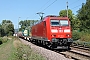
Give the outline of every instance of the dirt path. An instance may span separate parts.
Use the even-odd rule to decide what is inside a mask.
[[[10,57],[12,50],[12,41],[9,40],[9,41],[1,45],[0,46],[0,60],[8,60]]]

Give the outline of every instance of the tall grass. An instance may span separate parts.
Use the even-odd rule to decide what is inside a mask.
[[[0,60],[46,60],[42,56],[36,53],[33,52],[30,46],[27,45],[25,45],[17,38],[16,37],[7,37],[8,38],[4,37],[4,38],[0,38],[0,41],[3,41],[4,42],[4,44],[0,45]],[[7,41],[7,42],[6,41]],[[6,42],[6,43],[5,43]]]
[[[38,54],[33,52],[30,46],[22,44],[19,40],[15,40],[13,43],[14,46],[16,50],[16,53],[13,55],[17,56],[15,58],[18,60],[45,60],[42,56]]]

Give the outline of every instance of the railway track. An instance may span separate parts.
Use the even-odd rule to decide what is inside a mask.
[[[80,49],[86,50],[90,51],[90,47],[83,45],[78,44],[74,43],[70,46],[72,47]]]
[[[73,59],[76,60],[90,60],[90,48],[81,46],[80,45],[78,46],[74,45],[76,46],[71,46],[71,50],[62,52],[60,51],[55,50],[55,52],[59,53],[63,55],[67,58]]]
[[[90,51],[90,48],[89,47],[77,46],[70,46],[73,48],[81,49],[86,51]]]
[[[90,50],[86,49],[77,48],[75,47],[71,47],[72,50],[76,50],[82,52],[84,52],[90,54]]]
[[[53,50],[56,52],[63,55],[67,58],[77,60],[90,60],[90,51],[86,52],[87,49],[85,50],[74,47],[71,47],[71,50],[67,51],[61,52],[57,50]]]
[[[62,52],[54,50],[56,51],[54,52],[56,52],[63,55],[67,58],[77,60],[90,60],[90,54],[83,52],[82,52],[75,50],[66,51]]]
[[[70,58],[76,60],[90,60],[90,48],[83,46],[80,45],[76,46],[78,45],[73,45],[72,47],[71,45],[71,50],[70,51],[62,52],[58,52],[68,58]]]

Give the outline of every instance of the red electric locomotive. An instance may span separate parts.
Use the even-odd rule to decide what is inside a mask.
[[[46,16],[44,19],[33,26],[32,27],[31,33],[32,33],[31,41],[34,41],[39,44],[42,44],[54,49],[66,49],[70,48],[71,42],[72,44],[72,38],[71,40],[72,36],[70,22],[69,18],[65,17],[53,16]]]

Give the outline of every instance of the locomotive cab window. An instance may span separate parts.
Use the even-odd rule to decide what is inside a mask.
[[[69,24],[68,25],[68,20],[51,20],[51,26],[68,26]]]
[[[68,26],[69,24],[68,25],[68,20],[60,20],[60,25],[63,26]]]
[[[51,26],[59,26],[59,20],[51,20]]]

